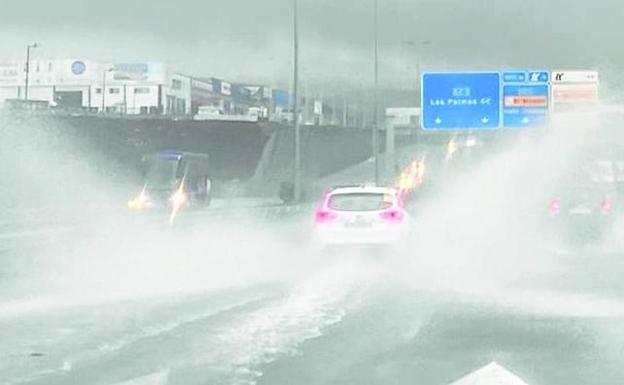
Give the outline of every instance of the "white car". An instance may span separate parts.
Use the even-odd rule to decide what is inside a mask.
[[[357,244],[368,245],[395,245],[403,241],[409,232],[409,217],[402,205],[397,191],[393,188],[362,186],[336,188],[325,195],[315,214],[315,235],[317,242],[324,246]]]

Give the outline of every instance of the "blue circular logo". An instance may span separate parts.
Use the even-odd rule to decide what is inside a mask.
[[[73,62],[71,67],[72,73],[76,75],[80,75],[84,73],[86,69],[86,66],[84,62],[80,61],[76,61],[74,62]]]

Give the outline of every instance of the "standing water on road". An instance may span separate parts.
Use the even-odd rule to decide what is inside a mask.
[[[614,0],[597,0],[590,4],[529,0],[519,4],[490,0],[420,0],[325,1],[237,0],[210,5],[189,1],[147,4],[132,0],[82,1],[58,0],[52,3],[7,2],[0,13],[0,385],[375,384],[470,385],[618,385],[624,382],[624,150],[621,68],[624,57],[617,49],[623,6]]]

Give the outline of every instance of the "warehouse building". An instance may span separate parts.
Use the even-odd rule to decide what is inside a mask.
[[[28,100],[47,101],[50,105],[60,109],[82,111],[116,113],[132,115],[144,114],[191,115],[191,78],[186,76],[169,71],[163,63],[155,62],[105,63],[76,59],[54,60],[38,59],[31,61],[28,79]],[[0,62],[0,108],[7,99],[26,99],[26,80],[25,63],[17,61]]]

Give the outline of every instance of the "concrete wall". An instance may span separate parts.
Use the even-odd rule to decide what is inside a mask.
[[[215,178],[220,181],[238,180],[249,183],[249,193],[253,195],[276,195],[281,182],[292,180],[292,168],[294,156],[294,139],[292,127],[268,123],[201,121],[176,121],[160,119],[107,118],[87,116],[81,117],[64,117],[43,116],[34,118],[27,124],[36,124],[68,139],[72,146],[79,146],[83,153],[92,153],[103,173],[112,175],[121,172],[117,170],[106,171],[107,167],[122,167],[122,173],[139,177],[142,156],[164,150],[177,150],[208,153],[212,160]],[[334,127],[310,126],[302,128],[302,154],[304,179],[309,182],[367,159],[371,155],[370,131],[354,129],[341,129]]]
[[[263,149],[269,137],[258,124],[249,122],[210,122],[176,121],[156,119],[129,119],[90,117],[54,117],[48,116],[34,118],[24,124],[36,125],[63,136],[74,146],[85,148],[97,155],[97,159],[107,159],[112,164],[121,164],[125,166],[128,173],[137,174],[140,170],[141,159],[143,155],[166,150],[176,150],[209,153],[214,166],[215,177],[222,180],[247,180],[252,176],[257,166]]]
[[[302,166],[304,185],[310,185],[317,179],[363,161],[371,157],[371,130],[350,129],[322,126],[304,126],[302,130]],[[251,190],[260,195],[275,195],[279,189],[280,182],[293,181],[294,147],[294,136],[292,127],[280,126],[273,134],[265,149],[257,169],[250,183]],[[402,145],[409,142],[409,138],[399,139],[397,144]],[[383,148],[383,140],[379,147]],[[380,140],[384,139],[380,134]]]

